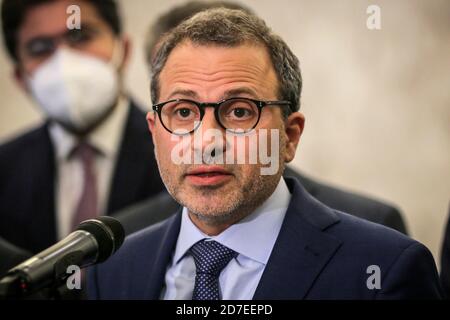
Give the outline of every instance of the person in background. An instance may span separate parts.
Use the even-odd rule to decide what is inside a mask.
[[[5,47],[12,60],[15,80],[25,94],[31,98],[45,118],[44,124],[7,142],[0,146],[0,236],[11,243],[33,253],[40,251],[68,234],[82,221],[98,215],[109,214],[160,192],[164,189],[157,167],[153,152],[153,145],[147,129],[144,112],[137,106],[126,92],[123,85],[123,73],[130,55],[131,41],[123,34],[118,5],[112,0],[55,1],[47,0],[3,0],[1,6],[2,30]],[[81,27],[70,27],[69,19],[73,19],[73,11],[68,8],[75,6],[79,8]]]
[[[387,226],[407,234],[407,230],[401,213],[396,207],[374,199],[347,191],[319,182],[292,168],[288,165],[283,175],[297,178],[309,193],[325,204],[331,207],[367,220]],[[171,9],[157,18],[149,28],[147,33],[145,54],[148,66],[150,67],[152,59],[157,51],[158,44],[161,40],[162,36],[181,23],[200,11],[213,8],[223,7],[242,10],[248,13],[253,13],[248,7],[237,3],[222,1],[207,2],[201,1],[189,1]],[[157,197],[146,200],[132,207],[122,210],[117,215],[123,224],[128,234],[164,219],[170,214],[176,211],[179,205],[166,192]]]
[[[147,114],[148,127],[152,133],[159,170],[169,193],[182,207],[176,214],[127,238],[121,248],[106,262],[92,267],[88,273],[88,296],[92,299],[190,299],[196,300],[247,299],[438,299],[442,293],[433,257],[425,246],[392,229],[340,212],[323,204],[309,194],[295,178],[283,177],[285,165],[293,160],[304,128],[305,116],[299,111],[302,81],[298,60],[284,41],[270,30],[262,19],[243,11],[218,8],[198,13],[169,32],[159,45],[152,63],[151,93],[154,111]],[[272,167],[260,159],[254,163],[248,159],[264,138],[277,165]],[[222,160],[239,154],[249,155],[242,162]],[[187,157],[180,164],[173,156],[181,151]],[[210,139],[212,131],[216,134],[212,148]],[[198,154],[201,161],[191,160]],[[263,135],[267,130],[274,134]]]

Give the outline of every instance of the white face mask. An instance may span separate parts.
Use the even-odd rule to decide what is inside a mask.
[[[111,62],[106,62],[101,59],[72,49],[60,48],[28,78],[28,84],[33,96],[46,115],[51,119],[74,131],[83,132],[106,117],[114,106],[118,98],[120,83],[117,64],[117,55],[115,50]],[[123,49],[116,46],[115,49]],[[119,59],[123,59],[122,55]]]

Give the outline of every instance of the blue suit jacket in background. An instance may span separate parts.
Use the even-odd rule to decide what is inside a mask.
[[[253,299],[429,299],[440,298],[442,293],[435,264],[432,255],[426,247],[398,232],[380,225],[369,222],[332,209],[321,203],[307,193],[296,179],[285,178],[292,197],[277,240],[255,293]],[[89,270],[88,285],[88,296],[92,299],[159,299],[164,285],[165,274],[175,248],[181,223],[181,210],[176,215],[136,233],[127,238],[122,248],[106,262]],[[380,269],[380,290],[366,285],[376,283],[368,278],[374,275],[370,265]]]

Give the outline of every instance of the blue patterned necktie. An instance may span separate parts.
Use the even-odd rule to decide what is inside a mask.
[[[194,259],[196,267],[196,273],[194,290],[192,300],[220,300],[219,287],[219,277],[221,272],[232,259],[237,256],[237,252],[230,249],[215,241],[200,240],[189,249]]]

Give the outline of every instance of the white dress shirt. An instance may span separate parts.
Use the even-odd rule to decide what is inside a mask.
[[[166,272],[165,279],[165,285],[161,297],[167,300],[191,299],[194,289],[196,269],[193,257],[187,253],[191,246],[203,239],[212,239],[233,250],[238,253],[237,257],[231,260],[221,273],[219,279],[219,284],[221,292],[221,299],[226,300],[234,299],[241,300],[247,300],[252,299],[278,236],[291,196],[284,179],[282,177],[277,187],[271,196],[258,208],[250,215],[239,222],[231,226],[218,235],[212,237],[205,234],[196,227],[189,217],[187,208],[183,208],[180,231],[172,260]]]
[[[55,160],[57,173],[55,183],[55,206],[58,238],[61,239],[70,233],[72,220],[74,214],[82,193],[82,189],[84,185],[83,168],[80,159],[76,157],[70,157],[71,153],[78,143],[77,137],[56,123],[52,123],[49,129],[50,133],[50,137],[54,146],[55,154]],[[109,196],[112,175],[114,168],[129,110],[129,102],[126,98],[120,97],[117,105],[107,119],[98,127],[88,135],[87,142],[99,152],[96,155],[95,162],[98,202],[99,210],[98,215],[104,214]]]

